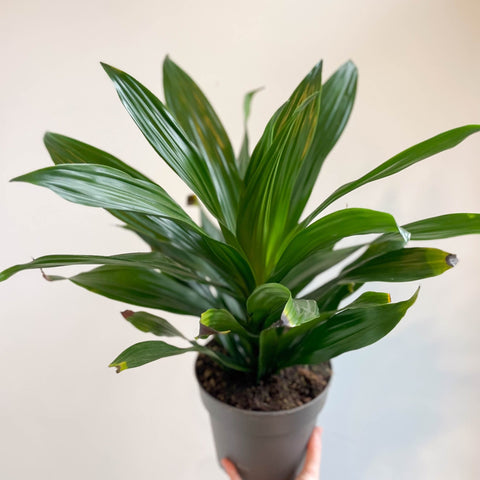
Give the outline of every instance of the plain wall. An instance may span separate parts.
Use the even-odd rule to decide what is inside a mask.
[[[49,253],[112,254],[146,249],[143,244],[103,211],[69,204],[45,189],[7,182],[10,178],[51,164],[41,139],[45,130],[67,134],[113,153],[159,181],[180,203],[189,192],[145,141],[121,105],[98,61],[104,61],[129,72],[161,96],[161,61],[167,53],[193,76],[212,101],[238,148],[242,132],[242,97],[246,91],[265,85],[254,101],[250,132],[256,140],[269,117],[316,62],[323,57],[326,77],[350,58],[360,70],[356,105],[348,128],[327,161],[311,202],[314,206],[341,184],[357,177],[407,147],[450,128],[479,121],[480,42],[480,3],[473,0],[390,0],[204,1],[0,0],[0,220],[1,230],[0,269]],[[126,346],[151,337],[134,330],[118,313],[131,306],[96,296],[66,282],[46,283],[37,270],[19,274],[0,286],[0,478],[8,480],[55,479],[218,480],[226,477],[215,463],[207,415],[200,404],[192,372],[193,356],[170,358],[117,376],[107,365]],[[471,236],[431,243],[459,255],[460,265],[440,277],[398,286],[381,284],[374,287],[392,292],[394,301],[408,297],[421,284],[420,298],[396,330],[374,346],[336,358],[331,395],[319,420],[325,431],[322,480],[480,479],[478,458],[480,327],[478,315],[480,256],[480,238]],[[394,214],[400,224],[442,213],[480,210],[479,180],[479,136],[395,176],[367,186],[341,200],[336,204],[380,209]],[[197,326],[195,318],[168,315],[181,330],[193,335]]]

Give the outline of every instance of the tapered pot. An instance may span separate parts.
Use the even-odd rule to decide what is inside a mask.
[[[259,412],[240,409],[221,402],[210,395],[199,383],[201,399],[209,413],[216,450],[218,460],[227,457],[234,462],[243,480],[293,480],[303,462],[309,438],[315,426],[317,417],[325,403],[331,379],[323,392],[307,404],[293,409],[273,412]]]

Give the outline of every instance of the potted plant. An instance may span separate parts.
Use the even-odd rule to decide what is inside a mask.
[[[480,232],[480,213],[454,213],[398,225],[391,214],[362,208],[344,208],[324,216],[322,212],[337,199],[364,185],[396,173],[443,150],[450,149],[480,129],[477,124],[451,129],[401,152],[368,173],[334,190],[314,211],[304,216],[304,210],[324,161],[344,129],[354,104],[358,70],[348,61],[325,82],[322,78],[322,61],[315,66],[271,118],[251,155],[246,127],[240,153],[236,157],[229,139],[213,108],[193,80],[167,57],[163,66],[165,104],[130,75],[103,64],[128,112],[154,149],[194,192],[188,202],[199,209],[200,225],[158,184],[108,153],[68,137],[48,132],[43,139],[55,165],[13,179],[49,188],[67,200],[84,205],[104,208],[145,241],[151,251],[102,256],[48,255],[0,272],[0,282],[21,270],[76,265],[98,265],[93,269],[68,278],[71,282],[98,294],[142,307],[200,317],[198,338],[188,339],[166,319],[144,311],[125,311],[122,316],[138,329],[163,337],[177,337],[187,345],[182,347],[160,340],[143,341],[124,350],[111,364],[118,372],[169,356],[198,351],[196,367],[202,398],[211,414],[219,457],[231,456],[246,480],[290,479],[299,463],[319,410],[323,404],[331,372],[329,360],[341,354],[374,343],[393,329],[417,298],[418,290],[408,299],[393,304],[388,293],[360,290],[368,281],[403,282],[439,275],[455,265],[456,256],[432,247],[409,247],[409,241],[437,239]],[[377,238],[350,246],[337,247],[341,239],[375,233]],[[321,286],[311,286],[317,276],[342,262],[342,268]],[[245,126],[248,118],[254,90],[244,98]],[[66,278],[43,273],[46,280],[55,281]]]

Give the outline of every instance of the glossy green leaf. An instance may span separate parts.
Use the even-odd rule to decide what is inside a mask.
[[[286,303],[291,296],[290,291],[284,286],[280,284],[270,283],[261,285],[254,290],[247,300],[246,305],[248,313],[250,317],[250,329],[257,332],[262,326],[271,324],[276,321],[280,320],[282,312]]]
[[[167,107],[173,114],[180,125],[195,145],[206,163],[215,188],[216,193],[225,223],[231,231],[235,230],[236,220],[239,198],[241,191],[241,182],[238,173],[233,150],[229,139],[219,118],[203,93],[192,79],[177,65],[167,57],[163,65],[163,81]]]
[[[130,310],[122,311],[122,316],[135,327],[143,332],[152,333],[157,336],[178,337],[185,339],[187,338],[168,321],[162,318],[147,312],[139,311],[141,312],[134,312]]]
[[[230,333],[235,333],[241,336],[248,336],[249,334],[233,315],[225,309],[210,309],[202,313],[200,320],[200,331],[199,336],[206,337],[212,334],[220,333],[221,334]]]
[[[316,300],[320,311],[333,311],[337,309],[342,301],[350,296],[363,286],[363,283],[356,283],[352,282],[340,284],[335,281],[326,284],[312,292],[306,293],[305,296]]]
[[[122,352],[109,366],[116,368],[117,373],[130,368],[134,368],[149,363],[158,359],[190,352],[195,351],[195,347],[181,348],[166,343],[162,341],[144,341],[131,346]]]
[[[323,250],[333,245],[340,240],[349,236],[375,233],[398,232],[399,228],[394,218],[389,214],[372,210],[356,208],[348,208],[330,214],[318,220],[298,233],[290,242],[284,252],[273,274],[273,278],[282,278],[286,275],[297,265],[318,251]]]
[[[252,155],[245,178],[246,190],[240,204],[237,232],[238,239],[253,268],[257,284],[265,282],[277,260],[280,246],[288,233],[287,228],[289,205],[296,178],[311,144],[317,121],[320,104],[321,82],[321,63],[318,63],[296,89],[285,106],[277,113],[275,122],[270,129],[273,140],[269,148],[257,147]]]
[[[342,282],[362,282],[373,281],[400,282],[413,281],[434,276],[439,275],[453,267],[457,262],[456,256],[438,249],[430,248],[406,248],[392,251],[374,258],[352,269],[346,268],[340,276]]]
[[[267,153],[261,168],[257,169],[258,175],[254,176],[247,185],[245,195],[241,203],[237,233],[238,239],[250,262],[254,271],[257,284],[263,283],[269,276],[279,256],[280,247],[288,233],[286,229],[288,216],[288,204],[292,192],[294,180],[306,150],[308,150],[319,104],[319,96],[309,101],[294,118],[284,135],[280,135],[278,139]]]
[[[0,281],[4,281],[14,274],[23,270],[34,269],[40,269],[77,265],[103,265],[134,266],[159,269],[164,273],[168,273],[178,277],[191,278],[202,281],[201,277],[199,277],[185,268],[157,252],[150,252],[146,253],[132,253],[108,256],[88,255],[51,255],[40,257],[30,262],[13,266],[0,273]]]
[[[367,308],[379,305],[391,303],[391,298],[389,293],[368,291],[362,294],[356,299],[346,306],[342,308],[342,310],[356,308]]]
[[[197,228],[191,219],[173,199],[159,186],[150,182],[136,179],[121,171],[113,168],[99,165],[81,164],[73,165],[59,165],[38,170],[16,178],[12,180],[26,182],[48,188],[66,200],[83,205],[136,212],[172,218],[186,223]]]
[[[281,367],[299,364],[317,364],[335,357],[346,352],[367,346],[381,339],[395,327],[415,301],[419,290],[408,300],[396,303],[385,303],[367,308],[363,306],[343,310],[310,330],[295,347],[295,351],[285,350],[279,363]],[[286,333],[286,338],[281,340],[288,344],[288,335],[295,336],[294,328]]]
[[[145,137],[156,151],[179,176],[195,193],[210,211],[214,215],[221,220],[224,220],[214,184],[206,162],[175,119],[158,98],[131,76],[113,67],[101,64],[111,79],[123,104]]]
[[[463,235],[480,233],[480,214],[476,213],[456,213],[433,217],[410,223],[403,227],[411,233],[411,240],[430,240],[446,238]]]
[[[291,291],[293,296],[295,296],[320,274],[330,268],[335,266],[340,262],[346,259],[362,247],[356,246],[336,250],[330,249],[326,249],[320,250],[310,255],[293,267],[283,278],[277,277],[273,277],[268,281],[279,281]]]
[[[74,276],[68,279],[76,284],[88,290],[115,300],[148,308],[154,308],[171,312],[190,315],[199,315],[216,303],[214,298],[204,298],[186,284],[151,269],[111,265],[107,265]]]
[[[447,131],[411,147],[405,150],[388,160],[358,179],[348,183],[340,187],[321,204],[303,223],[305,225],[309,223],[322,211],[329,205],[346,194],[366,184],[389,176],[399,172],[408,167],[420,161],[446,150],[454,147],[474,133],[480,131],[480,125],[468,125]]]
[[[349,61],[339,68],[324,84],[322,88],[322,96],[320,112],[312,144],[304,160],[293,191],[289,215],[290,226],[297,223],[309,198],[324,161],[337,142],[347,123],[352,110],[355,98],[358,74],[355,65]]]
[[[44,143],[53,161],[56,165],[65,164],[96,164],[114,168],[123,172],[134,178],[145,181],[151,182],[150,179],[133,168],[112,155],[99,149],[69,137],[50,132],[47,132],[44,136]]]

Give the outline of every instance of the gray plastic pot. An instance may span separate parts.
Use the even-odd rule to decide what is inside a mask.
[[[216,449],[218,460],[227,457],[234,462],[243,480],[293,480],[302,464],[305,455],[307,443],[312,431],[315,426],[317,417],[325,403],[331,378],[326,389],[318,396],[309,403],[294,409],[271,412],[262,412],[243,410],[223,403],[213,397],[199,384],[201,399],[209,413]]]

